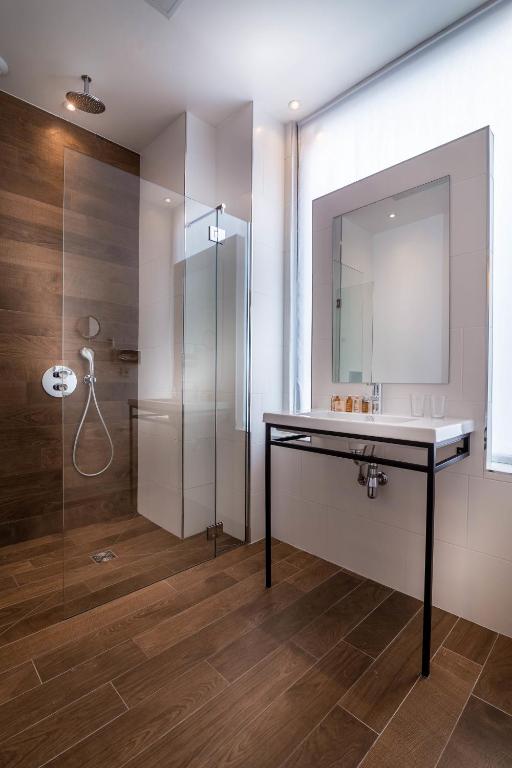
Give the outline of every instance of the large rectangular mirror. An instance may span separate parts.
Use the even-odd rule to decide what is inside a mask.
[[[450,179],[446,176],[339,215],[333,219],[332,298],[333,382],[424,383],[447,383],[449,374],[449,267]]]

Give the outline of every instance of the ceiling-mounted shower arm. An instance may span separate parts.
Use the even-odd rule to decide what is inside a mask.
[[[89,90],[90,84],[93,80],[87,75],[84,74],[80,76],[84,83],[83,90],[83,91],[85,95],[89,95]]]

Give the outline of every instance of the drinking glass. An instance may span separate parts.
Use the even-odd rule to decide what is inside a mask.
[[[425,401],[425,395],[415,394],[410,395],[411,405],[411,415],[414,417],[424,417]]]
[[[446,395],[431,395],[431,412],[432,418],[444,418],[445,414],[446,404]]]

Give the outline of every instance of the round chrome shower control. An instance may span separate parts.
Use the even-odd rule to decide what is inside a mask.
[[[66,397],[73,393],[77,385],[77,377],[73,370],[63,365],[56,365],[46,370],[42,377],[42,384],[43,388],[48,395],[58,398]]]

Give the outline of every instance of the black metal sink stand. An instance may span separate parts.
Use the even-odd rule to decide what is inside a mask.
[[[272,547],[271,472],[271,446],[278,446],[284,448],[328,455],[346,459],[367,462],[425,473],[427,477],[424,574],[424,598],[421,675],[428,678],[430,671],[432,607],[435,492],[435,475],[445,468],[461,461],[470,455],[470,433],[439,443],[432,443],[370,436],[339,432],[324,432],[320,430],[291,427],[277,423],[265,423],[265,526],[266,588],[272,587],[272,572],[271,551]],[[369,442],[379,442],[424,449],[427,451],[427,464],[419,464],[376,456],[355,455],[348,451],[337,450],[314,445],[312,440],[314,436],[346,438]],[[437,456],[438,449],[461,443],[454,454],[438,461]],[[288,433],[280,437],[272,437],[272,428]]]

